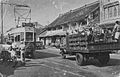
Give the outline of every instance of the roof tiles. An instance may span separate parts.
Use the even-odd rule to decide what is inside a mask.
[[[54,27],[58,25],[64,24],[65,23],[77,21],[82,20],[90,13],[95,9],[97,8],[95,7],[99,7],[99,2],[97,1],[91,4],[89,4],[74,10],[70,10],[72,11],[66,13],[61,16],[59,16],[56,20],[55,18],[55,22],[54,20],[50,25],[49,23],[48,27]]]

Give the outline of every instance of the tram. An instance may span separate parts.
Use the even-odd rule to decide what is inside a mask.
[[[18,43],[18,44],[22,41],[25,45],[26,46],[25,51],[25,56],[33,57],[34,55],[35,48],[36,34],[35,27],[33,23],[22,23],[22,26],[21,26],[14,28],[13,28],[9,30],[5,33],[5,38],[6,36],[5,41],[7,43]]]

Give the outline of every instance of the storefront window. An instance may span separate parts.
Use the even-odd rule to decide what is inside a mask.
[[[31,32],[26,32],[26,41],[33,41],[33,33]]]

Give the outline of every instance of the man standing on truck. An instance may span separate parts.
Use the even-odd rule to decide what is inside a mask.
[[[118,41],[120,34],[120,25],[118,20],[117,22],[116,20],[115,25],[113,29],[113,34],[115,41]]]
[[[87,35],[88,38],[87,40],[90,44],[90,42],[94,42],[93,29],[91,27],[89,30],[88,37]]]

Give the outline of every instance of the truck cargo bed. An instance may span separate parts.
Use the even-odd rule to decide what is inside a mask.
[[[106,41],[102,42],[104,41],[100,42],[101,41],[97,42],[89,43],[88,42],[87,38],[88,40],[87,36],[83,35],[75,34],[77,35],[71,35],[67,36],[66,41],[67,39],[66,43],[67,41],[66,50],[68,53],[74,53],[75,51],[75,53],[79,52],[84,53],[89,53],[102,52],[106,52],[114,50],[120,50],[120,42],[108,42]]]
[[[108,42],[106,43],[100,43],[88,44],[88,50],[91,51],[98,51],[111,50],[120,50],[120,43],[118,42],[109,42],[111,43]]]

